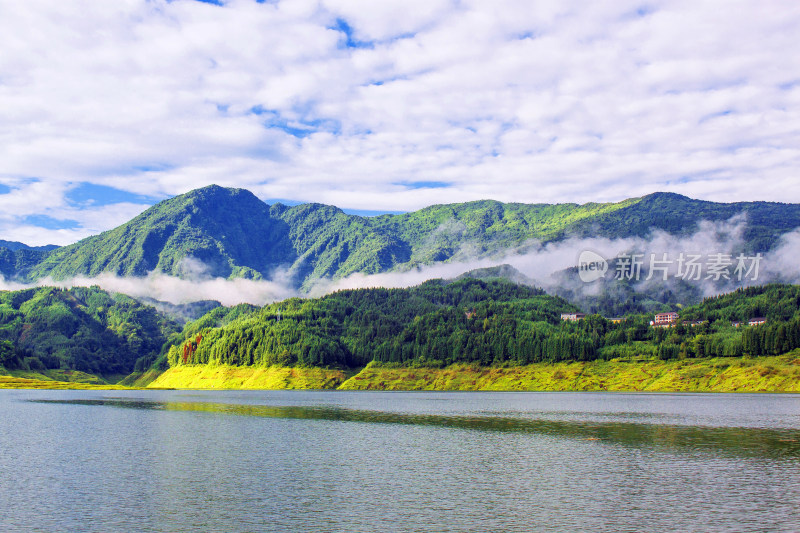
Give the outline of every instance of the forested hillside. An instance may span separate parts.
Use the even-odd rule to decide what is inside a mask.
[[[410,213],[372,217],[350,215],[335,207],[318,204],[268,205],[246,190],[209,186],[163,201],[121,226],[54,251],[0,248],[0,272],[7,278],[30,281],[46,276],[62,279],[77,275],[93,276],[103,273],[140,277],[152,271],[181,276],[204,274],[212,277],[270,279],[278,272],[296,287],[307,287],[320,278],[340,278],[356,272],[370,274],[437,262],[480,257],[537,242],[559,240],[571,235],[612,238],[648,235],[655,228],[682,235],[695,230],[701,220],[722,221],[741,214],[745,220],[745,250],[766,251],[776,243],[780,235],[800,226],[800,205],[758,202],[724,204],[694,200],[675,194],[657,193],[616,203],[562,204],[505,204],[491,200],[432,206]]]
[[[574,224],[570,227],[571,233],[583,236],[645,236],[655,227],[673,234],[687,234],[695,231],[699,221],[726,221],[738,215],[745,218],[746,224],[743,236],[746,243],[746,250],[750,253],[767,250],[776,243],[779,236],[800,226],[800,205],[769,202],[750,202],[722,203],[697,200],[673,193],[653,193],[627,205],[620,205],[620,208]]]
[[[562,321],[559,314],[577,309],[560,298],[545,295],[541,291],[498,279],[480,280],[469,278],[453,281],[433,280],[411,289],[366,289],[340,292],[315,300],[292,299],[254,311],[245,310],[222,327],[210,327],[214,320],[189,324],[181,342],[171,346],[168,357],[170,366],[207,363],[252,366],[299,365],[353,368],[375,361],[439,367],[454,363],[477,363],[481,365],[518,364],[575,360],[662,358],[667,359],[717,356],[778,355],[800,346],[800,286],[772,285],[741,290],[685,309],[676,327],[658,328],[651,327],[652,314],[631,314],[619,323],[594,314],[576,322]],[[745,321],[760,315],[768,317],[765,325],[735,327],[733,321]]]
[[[744,288],[729,294],[706,300],[702,304],[686,309],[682,314],[684,320],[691,321],[698,320],[705,321],[709,324],[694,341],[703,353],[726,355],[735,355],[739,352],[753,356],[778,355],[800,347],[800,285],[772,285]],[[730,322],[744,322],[755,317],[767,318],[765,324],[754,327],[731,328]]]
[[[21,274],[29,271],[45,259],[50,252],[46,250],[39,250],[26,247],[22,248],[16,248],[0,247],[0,276],[9,279],[17,278]]]
[[[241,317],[220,328],[198,328],[190,323],[186,342],[172,347],[169,353],[169,364],[217,363],[239,365],[308,365],[354,367],[362,366],[376,358],[393,358],[399,342],[406,343],[405,337],[418,331],[419,335],[402,347],[419,359],[448,361],[464,357],[463,349],[482,360],[497,350],[505,350],[511,340],[503,336],[517,323],[541,322],[552,326],[558,323],[560,313],[576,309],[562,299],[548,296],[540,290],[499,280],[486,281],[465,279],[451,282],[434,280],[410,289],[368,289],[341,291],[319,299],[306,300],[292,299],[265,307],[256,312]],[[476,332],[471,344],[460,344],[455,330]]]
[[[9,369],[71,369],[96,374],[121,374],[133,372],[138,358],[143,363],[153,361],[170,335],[180,332],[180,325],[160,314],[153,308],[120,294],[110,294],[97,288],[75,288],[68,290],[50,287],[17,291],[0,291],[0,366]]]
[[[6,248],[12,251],[22,250],[26,250],[41,251],[46,252],[58,248],[58,246],[54,245],[34,246],[30,246],[18,241],[14,241],[0,240],[0,248]]]
[[[275,365],[358,369],[373,361],[411,366],[444,366],[459,362],[485,366],[520,365],[539,362],[664,359],[780,355],[800,347],[800,286],[775,284],[738,290],[681,310],[679,320],[673,327],[653,328],[651,314],[629,314],[620,321],[611,321],[599,315],[589,315],[577,322],[563,321],[560,314],[579,310],[561,298],[550,296],[538,289],[490,276],[495,271],[487,270],[485,279],[432,280],[410,289],[365,289],[341,291],[318,299],[290,299],[260,308],[244,304],[232,307],[217,307],[183,327],[156,310],[123,295],[110,294],[95,287],[65,290],[51,287],[0,293],[0,367],[7,369],[72,369],[102,375],[189,365],[217,364],[260,367]],[[750,327],[746,322],[760,316],[767,323]]]

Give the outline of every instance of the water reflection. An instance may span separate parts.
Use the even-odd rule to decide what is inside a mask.
[[[607,442],[628,446],[650,446],[689,450],[702,450],[736,456],[782,458],[792,459],[800,457],[800,431],[793,429],[734,427],[712,427],[634,422],[537,419],[520,417],[417,414],[363,410],[329,406],[280,406],[170,401],[149,401],[134,399],[112,398],[108,399],[75,399],[65,400],[37,399],[30,402],[114,407],[127,409],[206,412],[230,415],[291,419],[319,420],[379,424],[393,424],[436,427],[491,432],[514,432],[540,434],[581,440]]]

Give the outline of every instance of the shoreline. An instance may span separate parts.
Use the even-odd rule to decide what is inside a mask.
[[[178,366],[162,372],[152,371],[130,375],[114,384],[80,375],[81,381],[60,381],[41,375],[0,376],[0,388],[59,389],[102,389],[115,390],[138,389],[237,390],[377,390],[400,391],[586,391],[651,392],[759,392],[800,393],[800,349],[781,356],[691,359],[680,360],[610,361],[539,363],[520,366],[482,366],[466,364],[456,364],[441,368],[372,363],[361,369],[344,370],[313,367],[245,367],[201,365]]]
[[[796,351],[780,356],[753,358],[719,358],[632,362],[610,361],[539,363],[524,366],[484,367],[465,365],[453,365],[443,368],[422,368],[369,365],[358,374],[341,385],[341,390],[522,391],[574,391],[667,392],[800,392],[800,352]]]

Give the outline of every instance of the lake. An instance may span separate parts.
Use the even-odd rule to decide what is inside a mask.
[[[0,531],[14,531],[662,531],[800,531],[800,395],[564,393],[476,393],[293,391],[72,391],[0,390]]]

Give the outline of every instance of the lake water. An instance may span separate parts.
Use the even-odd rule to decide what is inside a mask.
[[[611,393],[426,393],[311,391],[37,391],[1,390],[0,401],[0,531],[14,531],[786,531],[800,531],[800,395],[629,394]]]

